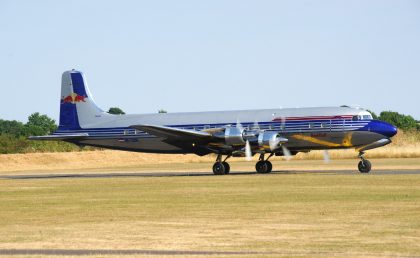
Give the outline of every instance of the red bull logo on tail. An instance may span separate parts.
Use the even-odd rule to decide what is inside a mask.
[[[84,100],[88,97],[86,96],[79,95],[75,93],[71,93],[71,94],[67,96],[63,96],[61,100],[62,105],[63,104],[66,103],[70,103],[74,104],[80,102],[87,102]]]

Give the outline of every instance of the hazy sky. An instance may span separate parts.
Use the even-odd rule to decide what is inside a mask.
[[[14,119],[25,121],[28,115],[37,111],[58,119],[61,72],[74,68],[83,71],[98,105],[107,110],[110,106],[118,106],[128,113],[153,113],[162,108],[170,112],[315,106],[359,105],[377,111],[392,110],[412,115],[420,120],[420,1],[375,1],[371,0],[349,1],[235,1],[229,0],[185,1],[17,1],[0,0],[0,119]]]

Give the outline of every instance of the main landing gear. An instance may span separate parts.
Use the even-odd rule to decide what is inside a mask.
[[[358,163],[358,168],[361,173],[368,173],[372,170],[371,169],[372,166],[370,161],[364,158],[364,152],[360,152],[359,154],[359,158],[362,160]]]
[[[270,173],[272,170],[272,163],[268,159],[274,155],[272,152],[266,160],[264,160],[264,154],[260,154],[259,160],[256,164],[255,168],[256,168],[257,173]]]
[[[216,161],[213,166],[213,173],[216,175],[220,175],[229,174],[230,170],[230,166],[226,161],[227,159],[231,157],[231,155],[228,155],[222,162],[222,155],[220,154],[218,154]]]
[[[222,154],[218,154],[216,161],[213,166],[213,173],[216,175],[222,175],[229,174],[230,170],[230,166],[226,161],[227,159],[231,157],[231,155],[228,155],[223,161],[222,158]],[[262,174],[269,173],[272,171],[272,164],[269,160],[274,154],[275,153],[271,153],[268,158],[264,160],[264,154],[260,154],[259,161],[257,162],[255,167],[257,172]]]

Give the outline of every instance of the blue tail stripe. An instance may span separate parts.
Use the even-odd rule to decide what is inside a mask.
[[[61,95],[62,98],[60,102],[60,115],[58,131],[65,130],[80,130],[81,128],[79,122],[78,115],[75,103],[69,100],[72,96],[65,96]],[[85,96],[86,93],[81,73],[70,73],[71,78],[73,87],[73,92],[79,95]],[[67,93],[72,92],[64,87],[72,87],[63,81],[62,84],[62,95],[63,93],[63,89],[67,90],[64,91],[66,95]],[[79,93],[85,93],[83,95]]]
[[[87,95],[84,83],[83,77],[81,73],[71,73],[71,77],[73,88],[73,92],[81,96],[87,97]]]
[[[60,119],[59,126],[58,130],[77,130],[81,129],[80,125],[79,124],[77,112],[76,105],[71,103],[61,103],[60,108]]]

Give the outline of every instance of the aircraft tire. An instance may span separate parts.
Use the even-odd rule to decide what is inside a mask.
[[[225,173],[225,167],[223,163],[221,162],[216,162],[215,164],[214,162],[213,169],[213,173],[216,175],[224,175]]]
[[[225,172],[223,173],[228,174],[230,173],[230,167],[229,163],[225,162],[222,162],[223,165],[225,169]]]
[[[371,170],[371,162],[368,160],[361,160],[358,164],[358,168],[361,173],[369,173]]]
[[[256,164],[255,168],[256,168],[257,173],[268,173],[268,168],[269,168],[266,161],[258,161]]]
[[[265,161],[267,165],[267,172],[265,173],[269,173],[272,172],[272,167],[273,169],[272,163],[269,161]]]

